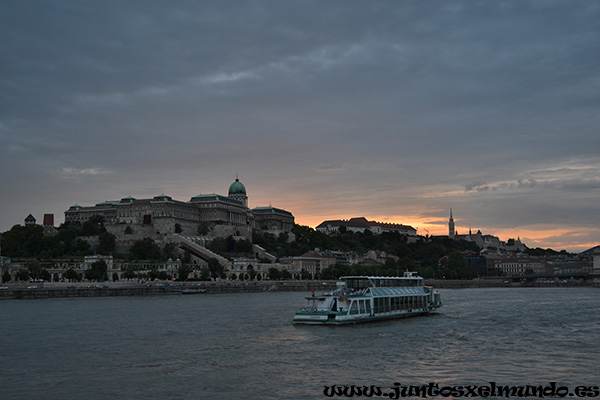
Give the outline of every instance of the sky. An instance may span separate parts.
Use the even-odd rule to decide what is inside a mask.
[[[600,244],[600,4],[595,0],[562,1],[298,0],[225,1],[77,0],[0,0],[0,233],[22,223],[30,212],[41,223],[44,214],[53,213],[57,226],[64,221],[64,211],[74,204],[88,206],[125,197],[148,198],[164,193],[184,202],[199,194],[225,194],[237,175],[247,189],[250,208],[270,205],[293,212],[297,223],[314,227],[325,220],[359,217],[414,226],[420,235],[447,235],[451,207],[459,235],[478,230],[504,239],[519,238],[528,246],[579,252]]]

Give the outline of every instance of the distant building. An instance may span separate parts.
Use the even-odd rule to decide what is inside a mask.
[[[477,246],[483,249],[490,247],[493,247],[497,249],[500,247],[501,243],[500,239],[498,237],[491,235],[486,235],[482,234],[481,230],[479,230],[474,234],[472,233],[470,228],[468,235],[462,235],[456,234],[454,238],[458,240],[465,240],[470,242],[474,242]]]
[[[549,272],[545,261],[543,257],[531,257],[490,257],[489,259],[492,263],[494,269],[501,272],[507,276],[522,276],[528,274],[544,274]]]
[[[476,273],[478,277],[484,277],[489,275],[493,275],[493,271],[488,271],[487,260],[485,257],[479,254],[467,253],[462,255],[465,263],[465,267],[472,271]]]
[[[43,223],[44,226],[53,227],[54,227],[54,214],[44,214]]]
[[[347,231],[359,232],[363,233],[367,230],[371,231],[374,234],[380,234],[384,232],[397,232],[403,235],[410,236],[417,236],[417,230],[410,226],[399,224],[370,221],[363,217],[356,217],[346,220],[334,220],[324,221],[316,227],[316,230],[325,233],[338,232],[341,227],[345,227]]]
[[[257,207],[251,210],[255,220],[255,227],[262,230],[288,232],[294,227],[294,216],[288,211],[268,206],[270,207]]]
[[[36,224],[36,220],[34,216],[31,214],[30,214],[25,218],[24,222],[26,226],[30,225],[34,225]]]
[[[328,250],[321,251],[317,249],[317,250],[306,252],[300,256],[283,258],[281,261],[287,264],[291,264],[294,271],[306,271],[314,278],[318,277],[322,270],[334,264],[348,265],[359,264],[364,259],[353,252],[332,251]]]
[[[43,221],[43,225],[44,231],[46,235],[54,235],[58,233],[58,232],[54,225],[54,214],[44,214]]]
[[[294,225],[294,217],[291,212],[273,207],[260,207],[253,209],[248,209],[248,198],[245,186],[237,178],[230,186],[227,196],[216,194],[201,194],[193,197],[187,202],[176,200],[169,196],[164,194],[151,198],[139,199],[129,196],[119,200],[105,201],[92,206],[82,206],[75,204],[65,211],[65,222],[77,221],[82,223],[97,215],[104,217],[105,227],[124,224],[138,226],[138,230],[163,234],[170,233],[180,233],[196,235],[199,224],[205,223],[229,226],[247,232],[254,228],[285,232],[290,232]]]
[[[518,237],[518,240],[510,239],[507,244],[494,235],[484,234],[479,230],[475,233],[469,228],[469,234],[459,234],[456,229],[453,217],[452,209],[450,209],[450,217],[448,223],[449,233],[448,238],[455,240],[464,240],[470,242],[474,242],[479,248],[484,249],[490,248],[501,249],[511,251],[523,251],[527,248]]]

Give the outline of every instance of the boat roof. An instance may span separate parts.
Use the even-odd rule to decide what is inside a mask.
[[[375,288],[370,288],[371,295],[375,297],[384,296],[418,295],[422,295],[426,293],[424,287],[375,287]]]
[[[422,279],[422,277],[415,275],[411,274],[417,274],[415,273],[410,273],[411,275],[407,275],[403,276],[346,276],[340,277],[341,280],[348,279],[383,279],[394,280],[415,279]]]
[[[428,294],[424,287],[420,286],[416,287],[370,287],[366,292],[359,294],[339,294],[339,296],[348,297],[382,297],[405,296],[412,296]],[[307,296],[306,299],[309,300],[323,300],[331,296],[333,294],[323,294],[316,296]]]

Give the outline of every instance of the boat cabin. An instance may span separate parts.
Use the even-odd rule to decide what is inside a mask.
[[[355,276],[349,276],[341,278],[342,283],[347,289],[358,290],[369,288],[390,287],[416,287],[423,286],[423,278],[416,275],[416,272],[405,272],[403,277],[389,277]]]

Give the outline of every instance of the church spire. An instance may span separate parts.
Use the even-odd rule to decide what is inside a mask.
[[[450,239],[454,239],[455,237],[455,226],[453,218],[452,209],[451,207],[450,209],[450,217],[448,225],[449,229],[449,237]]]

